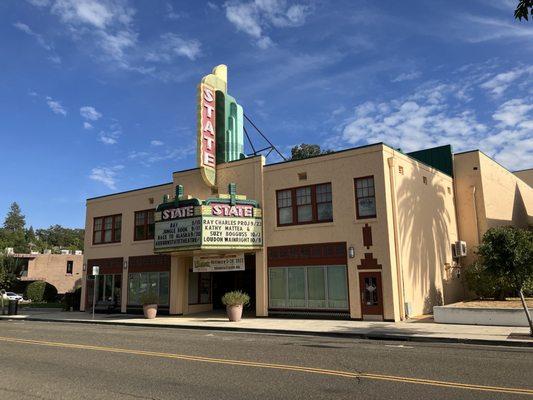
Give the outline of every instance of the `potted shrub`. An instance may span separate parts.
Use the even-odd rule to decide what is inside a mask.
[[[241,291],[232,291],[225,294],[222,298],[222,302],[226,307],[228,317],[230,322],[236,322],[241,320],[243,310],[243,306],[248,304],[250,300],[249,295]]]
[[[157,309],[158,297],[156,293],[152,291],[147,291],[149,292],[142,293],[140,297],[141,302],[143,306],[143,310],[145,318],[150,319],[154,319],[157,314]]]

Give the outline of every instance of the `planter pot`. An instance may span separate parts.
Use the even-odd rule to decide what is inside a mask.
[[[143,309],[144,315],[146,319],[153,319],[156,317],[157,313],[157,304],[146,304],[148,305],[143,305]]]
[[[230,322],[237,322],[241,320],[243,309],[243,305],[242,304],[240,305],[227,306],[226,308],[228,317]]]

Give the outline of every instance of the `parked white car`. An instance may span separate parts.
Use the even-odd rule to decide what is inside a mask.
[[[6,292],[6,295],[9,300],[23,300],[23,298],[22,296],[17,294],[13,292]]]

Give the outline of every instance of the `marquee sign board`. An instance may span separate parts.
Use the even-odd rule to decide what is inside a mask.
[[[230,183],[230,194],[202,201],[198,199],[193,199],[168,201],[158,206],[155,219],[154,251],[158,253],[208,249],[225,250],[249,250],[261,248],[263,244],[262,229],[262,215],[261,210],[256,202],[235,194],[235,185]],[[177,191],[181,193],[182,189],[180,186]]]

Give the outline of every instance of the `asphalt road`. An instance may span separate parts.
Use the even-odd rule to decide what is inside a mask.
[[[297,336],[285,336],[211,331],[17,321],[0,321],[0,358],[2,365],[0,376],[0,399],[290,399],[510,399],[533,398],[533,349],[462,345],[389,342]]]

